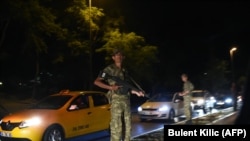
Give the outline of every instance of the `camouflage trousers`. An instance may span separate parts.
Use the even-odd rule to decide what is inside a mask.
[[[130,141],[131,131],[131,115],[130,104],[130,100],[129,96],[125,95],[120,95],[114,94],[112,95],[111,108],[111,120],[110,124],[111,132],[111,141],[121,141],[121,140],[126,141]],[[123,139],[124,137],[124,140]]]
[[[192,119],[192,115],[191,102],[192,97],[188,95],[187,95],[183,97],[184,99],[184,113],[186,117],[187,120],[191,120]]]

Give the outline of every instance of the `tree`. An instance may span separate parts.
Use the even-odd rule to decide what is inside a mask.
[[[103,16],[104,16],[103,9],[95,7],[88,7],[87,5],[87,1],[79,0],[73,0],[70,5],[71,6],[67,7],[66,12],[70,15],[66,18],[68,22],[63,22],[65,23],[69,23],[65,25],[69,31],[68,46],[70,49],[73,55],[78,56],[84,55],[82,56],[86,59],[82,60],[87,60],[86,64],[83,64],[83,66],[87,66],[85,65],[88,64],[88,71],[84,72],[89,84],[88,88],[92,89],[93,74],[93,53],[94,43],[96,42],[100,29],[99,25],[98,25]],[[87,58],[83,56],[87,54]]]
[[[146,44],[146,42],[144,38],[140,36],[133,32],[127,33],[121,33],[116,27],[116,29],[106,32],[103,39],[106,43],[101,47],[96,50],[98,52],[105,52],[107,53],[105,59],[109,64],[111,60],[111,59],[110,55],[113,50],[113,49],[118,48],[124,51],[126,61],[124,63],[127,67],[131,74],[138,80],[145,83],[152,83],[153,78],[154,74],[153,66],[158,60],[156,56],[157,52],[157,47],[155,46]]]
[[[47,43],[48,39],[52,38],[56,40],[64,39],[65,35],[65,31],[60,25],[55,22],[56,18],[51,12],[49,8],[42,6],[39,0],[18,1],[14,0],[8,0],[10,1],[5,1],[4,6],[6,6],[5,11],[8,21],[6,25],[12,25],[10,26],[5,26],[3,33],[5,35],[6,28],[9,28],[9,32],[8,35],[10,35],[9,39],[13,39],[11,41],[17,44],[9,45],[9,49],[11,46],[19,56],[32,56],[35,61],[34,69],[35,68],[34,78],[36,78],[40,71],[40,63],[41,59],[40,58],[42,55],[47,53],[48,45]],[[11,35],[19,35],[19,38],[12,38]],[[6,36],[2,36],[2,41],[4,38]],[[32,96],[34,97],[35,92]]]
[[[250,69],[250,59],[248,59],[248,65],[246,77],[246,81],[244,85],[243,96],[242,94],[243,98],[243,104],[239,112],[239,114],[235,121],[235,124],[243,125],[248,124],[250,124],[250,119],[249,121],[250,116],[248,112],[249,112],[250,104],[250,73],[249,75]]]
[[[229,82],[227,76],[227,71],[228,65],[227,61],[224,60],[212,59],[207,68],[207,71],[203,74],[202,75],[201,80],[202,88],[209,90],[212,92],[216,92],[221,90],[225,90],[229,89]]]

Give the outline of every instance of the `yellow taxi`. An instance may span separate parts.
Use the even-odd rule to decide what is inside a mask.
[[[17,139],[31,141],[61,141],[65,139],[98,131],[105,130],[109,130],[110,116],[110,105],[105,93],[98,91],[73,91],[65,90],[55,94],[51,95],[37,102],[33,105],[31,107],[3,117],[0,122],[0,140],[11,139]]]

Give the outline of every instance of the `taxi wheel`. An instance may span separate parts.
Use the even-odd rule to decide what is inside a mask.
[[[53,125],[54,126],[50,126],[45,132],[43,139],[43,141],[62,141],[64,140],[64,136],[62,130],[59,126]]]

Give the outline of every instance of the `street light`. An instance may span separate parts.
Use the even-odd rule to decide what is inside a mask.
[[[232,81],[234,82],[235,81],[234,78],[235,80],[234,71],[234,57],[233,59],[234,53],[237,49],[238,48],[234,47],[230,49],[230,53],[231,65],[231,69],[232,73],[231,71],[232,75]]]
[[[230,53],[231,63],[232,82],[231,90],[234,98],[234,104],[233,108],[234,106],[234,111],[238,110],[237,109],[237,93],[235,80],[235,76],[234,72],[235,74],[234,69],[234,60],[233,56],[234,58],[234,53],[237,49],[238,48],[234,47],[230,49]]]
[[[234,47],[230,49],[230,55],[232,58],[233,54],[237,49],[238,48]]]

